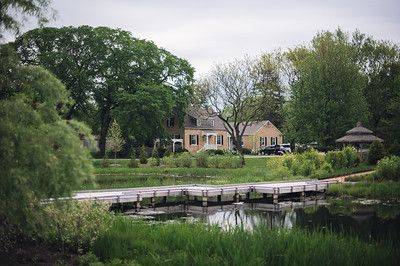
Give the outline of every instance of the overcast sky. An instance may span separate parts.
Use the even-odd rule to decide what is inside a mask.
[[[247,54],[255,55],[265,51],[272,51],[279,48],[285,48],[308,43],[317,32],[323,30],[333,30],[338,27],[350,32],[356,29],[380,39],[385,39],[400,43],[400,0],[365,0],[307,1],[303,0],[257,1],[216,0],[212,1],[204,0],[111,0],[53,0],[53,7],[58,13],[56,21],[50,23],[51,26],[78,25],[104,26],[120,28],[132,32],[135,37],[152,40],[158,45],[181,57],[185,58],[196,68],[197,76],[208,72],[214,63],[224,61]]]

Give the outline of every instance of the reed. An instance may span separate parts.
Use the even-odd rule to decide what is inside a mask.
[[[347,196],[367,198],[371,198],[387,200],[400,200],[400,182],[390,181],[363,181],[358,183],[350,184],[336,184],[329,187],[328,193],[329,195],[340,196]]]
[[[147,224],[120,217],[115,222],[112,228],[105,234],[96,240],[93,251],[101,261],[106,262],[116,259],[127,261],[131,260],[143,265],[264,265],[268,264],[275,265],[396,265],[399,258],[399,251],[392,247],[386,247],[361,241],[353,237],[346,237],[326,232],[310,232],[297,229],[291,230],[270,230],[260,227],[251,232],[240,228],[230,231],[223,231],[216,227],[212,227],[199,224],[178,223],[170,224]]]

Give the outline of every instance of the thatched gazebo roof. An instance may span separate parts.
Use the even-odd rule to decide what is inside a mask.
[[[375,136],[372,131],[362,126],[361,122],[358,122],[356,126],[352,129],[347,131],[345,136],[342,137],[336,140],[337,143],[355,143],[353,144],[360,143],[371,143],[374,141],[378,141],[382,142],[384,141],[380,138]]]

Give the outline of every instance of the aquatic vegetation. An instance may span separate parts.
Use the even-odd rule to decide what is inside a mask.
[[[133,260],[143,265],[263,265],[267,264],[276,265],[396,265],[400,253],[396,249],[375,244],[364,243],[354,237],[346,237],[326,232],[312,232],[300,230],[270,230],[260,227],[251,232],[240,228],[230,231],[223,231],[216,227],[183,223],[149,225],[143,222],[133,221],[122,217],[117,219],[111,229],[94,242],[93,253],[102,261],[106,262],[116,259],[127,261]]]
[[[330,186],[327,192],[329,195],[342,196],[347,196],[360,197],[381,199],[390,200],[390,199],[399,200],[400,198],[400,182],[390,181],[372,182],[374,181],[365,181],[363,182],[354,183],[348,184],[335,184]]]

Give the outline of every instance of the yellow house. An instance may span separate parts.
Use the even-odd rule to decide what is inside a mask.
[[[210,116],[203,110],[198,111],[191,111],[185,116],[183,125],[180,127],[176,116],[169,118],[166,122],[166,128],[171,137],[172,143],[172,150],[185,149],[192,153],[211,149],[216,150],[224,150],[233,149],[232,141],[228,132],[225,127],[224,122],[216,116]],[[252,152],[256,152],[260,149],[268,145],[282,144],[282,133],[269,121],[261,121],[259,122],[252,122],[246,127],[243,138],[243,147],[252,150]]]
[[[282,144],[283,140],[283,136],[280,130],[274,125],[270,121],[266,120],[267,121],[262,121],[252,122],[247,126],[243,135],[243,147],[252,151],[253,152],[257,152],[264,147],[273,145]]]

